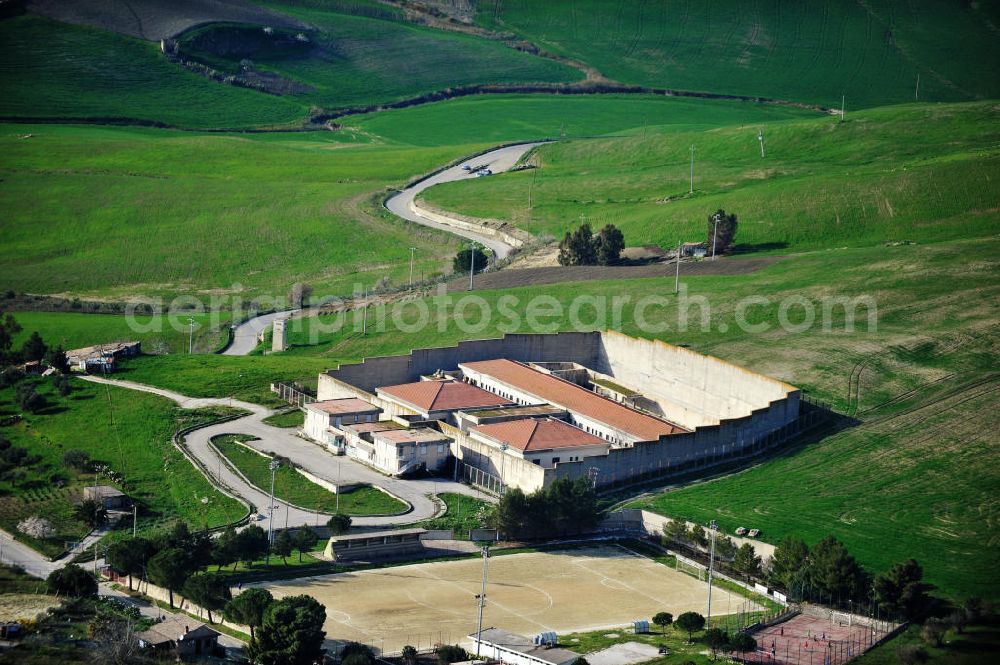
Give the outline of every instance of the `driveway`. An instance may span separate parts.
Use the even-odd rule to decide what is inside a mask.
[[[328,482],[345,484],[362,483],[379,487],[410,504],[413,510],[405,514],[393,516],[354,516],[351,521],[355,527],[384,528],[424,521],[438,515],[439,505],[429,495],[445,492],[459,493],[484,499],[488,496],[466,485],[446,480],[403,480],[386,476],[351,458],[334,456],[323,447],[298,437],[287,428],[272,427],[262,420],[275,412],[260,405],[227,398],[193,398],[171,391],[134,382],[87,376],[84,380],[155,394],[172,400],[184,409],[218,405],[247,409],[252,415],[196,430],[186,437],[186,449],[204,466],[203,471],[212,484],[234,494],[256,507],[264,519],[257,524],[267,529],[268,492],[253,485],[227,465],[221,456],[208,444],[212,437],[227,434],[247,434],[258,438],[246,444],[262,452],[273,452],[291,459],[297,466]],[[305,524],[315,526],[326,522],[330,514],[302,509],[275,498],[274,529]]]
[[[490,248],[498,259],[506,258],[514,247],[496,238],[428,219],[412,208],[414,201],[419,193],[430,187],[442,183],[477,178],[476,174],[463,170],[462,166],[487,166],[494,174],[506,171],[513,167],[526,152],[545,142],[535,142],[502,147],[466,160],[461,163],[426,178],[410,186],[386,201],[385,207],[397,216],[412,222],[451,233],[480,243]]]

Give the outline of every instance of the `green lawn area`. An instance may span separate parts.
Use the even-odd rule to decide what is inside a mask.
[[[470,529],[485,527],[482,517],[492,508],[490,503],[462,494],[445,492],[436,496],[446,504],[447,512],[440,517],[421,523],[421,527],[427,529],[453,529],[457,539],[467,538]]]
[[[44,581],[42,581],[8,565],[0,565],[0,594],[42,594],[46,593],[46,586]]]
[[[1000,216],[995,205],[1000,196],[1000,183],[993,175],[1000,166],[998,107],[990,102],[947,105],[911,105],[853,113],[844,124],[831,117],[768,123],[749,121],[745,126],[736,122],[708,131],[679,131],[673,126],[651,128],[647,135],[574,140],[543,146],[536,153],[542,168],[439,185],[421,195],[434,207],[476,216],[510,220],[529,232],[560,237],[586,220],[596,231],[607,223],[621,228],[628,246],[655,245],[672,250],[681,241],[707,241],[707,217],[719,207],[738,215],[737,251],[780,252],[868,245],[889,241],[925,242],[1000,233]],[[695,146],[695,193],[689,196],[691,147]],[[761,158],[758,134],[763,130],[767,157]]]
[[[275,473],[275,497],[305,509],[329,513],[335,513],[339,504],[340,512],[351,515],[378,515],[404,513],[408,508],[406,504],[388,494],[370,486],[365,486],[341,494],[338,504],[337,494],[307,479],[285,463]],[[270,486],[270,476],[269,464],[272,457],[262,455],[239,443],[248,439],[245,435],[225,435],[212,440],[231,464],[237,468],[256,486],[267,490]]]
[[[0,526],[17,536],[16,524],[25,517],[40,516],[50,520],[57,531],[52,539],[38,541],[24,537],[25,542],[49,555],[61,552],[66,541],[77,541],[90,530],[73,516],[72,502],[79,499],[79,487],[101,483],[123,486],[140,505],[139,527],[152,530],[180,518],[195,528],[213,527],[242,518],[245,509],[237,502],[214,490],[205,478],[170,442],[175,429],[213,419],[225,413],[224,409],[184,411],[176,408],[171,401],[153,395],[72,380],[73,391],[67,398],[56,395],[48,379],[38,379],[38,390],[49,399],[49,406],[37,414],[22,413],[23,419],[0,430],[11,443],[41,457],[41,462],[26,469],[22,479],[0,482]],[[89,473],[77,474],[63,466],[62,457],[67,450],[80,449],[125,478],[122,484]],[[22,412],[13,401],[14,388],[0,388],[0,415]]]
[[[266,418],[262,421],[275,427],[290,428],[301,428],[304,424],[304,413],[300,410],[296,408],[291,410],[276,414]]]
[[[990,3],[947,3],[925,0],[903,4],[886,0],[851,3],[830,0],[790,5],[773,0],[749,4],[735,0],[707,3],[690,0],[665,0],[657,3],[584,0],[568,3],[527,0],[492,0],[476,3],[477,22],[496,31],[513,33],[549,51],[588,63],[610,79],[642,85],[788,99],[838,107],[844,94],[850,109],[913,101],[919,74],[921,100],[948,101],[1000,97],[1000,82],[993,74],[1000,55],[1000,43],[991,27],[1000,23],[997,7]]]

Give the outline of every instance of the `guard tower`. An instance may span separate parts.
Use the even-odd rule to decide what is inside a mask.
[[[272,352],[280,352],[287,349],[287,335],[286,328],[287,318],[279,318],[274,320],[272,327]]]

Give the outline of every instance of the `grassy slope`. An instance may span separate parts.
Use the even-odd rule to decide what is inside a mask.
[[[379,146],[345,146],[343,134],[204,135],[164,130],[53,126],[4,128],[0,141],[5,156],[0,195],[0,213],[6,220],[0,235],[8,259],[0,271],[0,283],[17,291],[95,293],[120,297],[167,295],[215,289],[226,295],[242,286],[244,299],[264,294],[282,298],[294,281],[310,281],[318,293],[350,293],[355,282],[372,284],[386,275],[398,282],[407,275],[410,245],[419,248],[416,272],[440,271],[451,253],[450,237],[361,212],[370,193],[438,166],[472,148],[391,149]],[[32,139],[18,140],[21,131],[35,133]]]
[[[189,33],[182,38],[182,52],[222,71],[236,72],[243,57],[250,57],[258,69],[275,72],[314,88],[293,97],[309,104],[329,109],[394,101],[452,87],[475,84],[538,82],[570,82],[583,78],[581,72],[566,65],[511,49],[498,42],[406,24],[314,8],[295,7],[291,4],[274,3],[273,7],[315,27],[317,31],[309,33],[311,48],[259,50],[255,52],[221,57],[198,47],[233,30],[226,26],[211,26]]]
[[[931,647],[920,637],[920,625],[911,625],[897,638],[863,655],[854,662],[858,665],[895,665],[901,662],[897,655],[900,647],[911,645],[922,647],[928,653],[929,659],[925,662],[931,665],[977,665],[994,661],[1000,648],[1000,629],[994,624],[969,626],[961,636],[952,631],[946,634],[944,647]]]
[[[175,315],[175,325],[166,317],[155,318],[137,314],[134,319],[140,327],[130,326],[128,317],[110,314],[90,314],[67,312],[32,312],[24,311],[12,313],[23,330],[14,337],[13,348],[19,348],[32,332],[38,332],[50,347],[60,345],[67,350],[93,345],[125,340],[140,340],[143,344],[143,350],[148,353],[187,353],[189,348],[188,317],[195,319],[193,346],[195,353],[213,352],[225,344],[228,339],[227,331],[229,312],[221,312],[215,321],[211,314]]]
[[[467,97],[400,110],[359,115],[343,119],[345,124],[390,140],[413,145],[440,145],[452,143],[499,142],[522,139],[598,136],[638,129],[644,125],[659,126],[658,131],[704,130],[745,122],[766,122],[817,116],[815,112],[788,107],[737,102],[696,100],[640,95],[566,96],[526,95],[493,95]]]
[[[609,0],[585,0],[567,3],[526,0],[494,0],[477,4],[477,22],[501,31],[511,31],[553,52],[585,61],[612,79],[634,84],[798,100],[839,107],[841,95],[846,95],[849,109],[913,101],[918,72],[921,100],[948,101],[1000,96],[1000,82],[993,74],[1000,59],[1000,40],[988,21],[997,22],[996,10],[984,3],[962,4],[928,0],[906,3],[878,0],[856,3],[833,0],[788,4],[774,0],[758,3],[739,2],[706,3],[695,0],[669,0],[662,2],[613,2]]]
[[[336,494],[312,482],[285,464],[275,473],[275,496],[305,509],[334,513],[338,504]],[[272,458],[263,456],[238,443],[240,436],[226,435],[212,440],[224,456],[258,487],[267,488],[270,481],[269,463]],[[339,504],[341,513],[353,515],[370,515],[393,514],[404,512],[407,508],[406,504],[383,492],[371,487],[361,487],[353,491],[341,494]]]
[[[156,44],[91,28],[70,25],[33,15],[25,15],[0,20],[0,103],[0,117],[77,118],[132,118],[186,127],[240,127],[282,125],[296,122],[305,116],[307,109],[302,102],[217,83],[165,61]]]
[[[95,483],[91,477],[79,478],[63,469],[62,456],[69,449],[81,449],[125,476],[126,481],[134,484],[134,495],[143,507],[142,521],[151,524],[174,518],[185,519],[195,527],[213,526],[237,519],[243,514],[243,506],[212,489],[207,480],[170,442],[174,431],[198,416],[193,412],[181,412],[168,400],[153,395],[95,385],[74,379],[72,394],[65,398],[55,395],[48,380],[40,381],[40,391],[49,398],[50,406],[38,414],[23,414],[23,420],[3,429],[3,434],[14,444],[42,457],[43,461],[20,486],[0,485],[0,490],[11,493],[5,502],[21,496],[27,501],[14,503],[2,512],[3,527],[13,533],[19,517],[40,514],[49,518],[62,530],[55,545],[60,552],[63,539],[76,540],[87,530],[72,518],[68,494],[53,487],[48,474],[55,473],[68,483],[67,487]],[[13,402],[13,388],[0,389],[0,410],[4,415],[21,412]]]
[[[708,214],[720,206],[739,215],[738,242],[750,248],[809,249],[897,240],[927,241],[992,234],[1000,230],[1000,184],[993,175],[1000,166],[998,111],[994,104],[973,103],[954,105],[920,105],[880,109],[855,113],[843,125],[831,117],[765,125],[766,158],[760,158],[756,125],[727,127],[705,132],[676,133],[658,130],[644,139],[639,136],[570,141],[540,148],[541,169],[437,186],[423,195],[434,206],[479,216],[511,219],[527,230],[559,236],[585,219],[596,229],[610,222],[623,229],[628,245],[655,244],[670,248],[680,241],[703,241]],[[688,197],[691,144],[696,144],[695,195]],[[529,187],[532,191],[532,209],[527,208]]]

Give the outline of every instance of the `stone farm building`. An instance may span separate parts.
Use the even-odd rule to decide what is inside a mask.
[[[371,358],[320,374],[317,401],[308,405],[305,432],[311,438],[389,474],[402,475],[421,469],[442,469],[454,458],[454,476],[495,492],[506,486],[532,492],[560,478],[590,478],[597,486],[608,487],[664,476],[698,465],[712,464],[747,456],[781,442],[798,427],[800,392],[793,386],[718,359],[658,341],[642,340],[611,331],[589,333],[513,334],[497,339],[466,341],[456,346],[415,350],[406,355]]]

